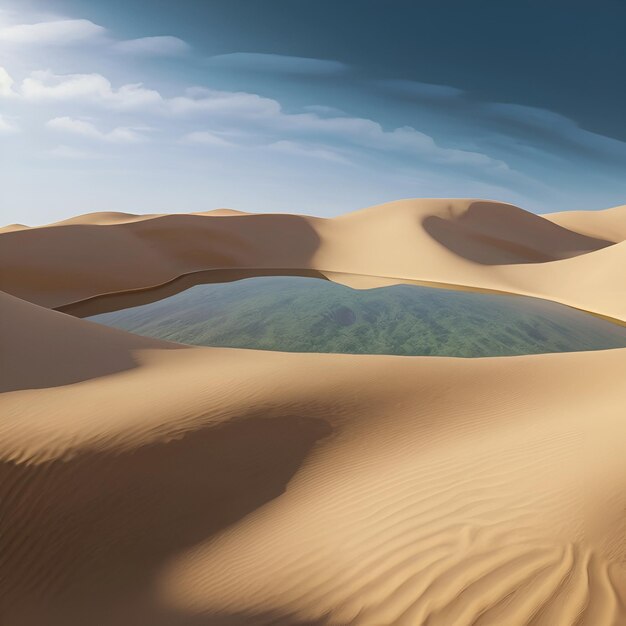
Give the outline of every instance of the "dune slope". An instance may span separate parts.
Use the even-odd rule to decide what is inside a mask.
[[[77,383],[61,346],[42,343],[44,356],[69,372],[66,385],[2,393],[0,496],[3,506],[0,572],[3,611],[9,624],[85,624],[97,614],[99,624],[475,624],[619,624],[626,620],[624,523],[626,459],[623,455],[626,351],[473,360],[267,353],[250,351],[144,345],[120,332],[109,345],[109,360],[120,357],[116,365]],[[32,341],[43,342],[52,328],[74,351],[101,341],[103,328],[6,297],[2,315],[40,322],[32,327]],[[10,358],[30,360],[16,349]],[[126,367],[129,354],[136,367]]]
[[[134,367],[133,350],[146,349],[187,348],[185,346],[125,333],[107,327],[76,319],[60,313],[33,306],[24,301],[0,292],[0,308],[2,315],[0,334],[2,376],[0,380],[0,393],[13,390],[41,388],[65,385],[125,370]]]
[[[89,215],[46,227],[0,233],[0,289],[32,302],[71,311],[73,304],[100,296],[101,310],[107,310],[105,294],[148,290],[187,275],[206,281],[206,270],[263,271],[282,270],[320,272],[334,279],[341,274],[362,274],[390,280],[412,280],[426,283],[515,293],[546,298],[626,321],[626,298],[613,282],[626,280],[625,247],[615,247],[615,239],[586,235],[508,204],[474,200],[407,200],[381,205],[332,219],[290,215],[254,215],[221,211],[202,214],[105,217]],[[584,279],[605,275],[609,270],[611,282]],[[591,215],[585,221],[603,223],[606,217]],[[582,264],[585,269],[581,286],[578,279]],[[360,286],[378,284],[373,279]]]
[[[623,205],[599,211],[568,211],[542,215],[545,219],[578,233],[615,242],[624,241],[626,237],[626,205]]]

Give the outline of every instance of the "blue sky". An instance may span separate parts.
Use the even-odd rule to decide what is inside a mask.
[[[166,2],[162,0],[40,0],[8,1],[0,9],[0,222],[40,224],[91,211],[180,212],[229,207],[251,211],[295,212],[329,216],[386,201],[409,197],[479,197],[509,201],[536,212],[604,208],[626,202],[626,125],[624,118],[626,49],[621,44],[626,4],[611,0],[592,4],[581,2],[451,2],[383,0],[219,0]]]

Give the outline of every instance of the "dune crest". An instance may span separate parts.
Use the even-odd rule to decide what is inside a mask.
[[[626,204],[599,211],[567,211],[542,215],[544,218],[573,231],[593,237],[597,237],[617,242],[626,240]]]
[[[10,224],[3,227],[0,227],[0,233],[7,232],[11,232],[26,229],[30,227],[23,224],[15,223],[14,224]]]
[[[583,234],[508,204],[480,200],[442,199],[392,202],[331,219],[292,215],[223,213],[141,216],[129,221],[101,224],[90,215],[46,227],[0,233],[1,290],[46,307],[71,309],[71,305],[99,296],[157,288],[182,276],[214,270],[263,270],[316,271],[329,276],[340,274],[360,274],[377,277],[541,297],[621,320],[626,320],[626,299],[623,292],[614,288],[616,281],[626,281],[626,249],[610,240]],[[607,218],[590,211],[585,221],[603,223]],[[580,275],[581,283],[571,279]]]

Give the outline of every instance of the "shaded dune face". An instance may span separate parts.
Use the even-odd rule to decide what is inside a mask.
[[[274,418],[266,412],[262,417],[253,414],[160,443],[112,453],[85,451],[68,460],[49,461],[36,465],[17,465],[6,461],[0,467],[0,500],[4,509],[0,542],[0,601],[7,624],[85,624],[96,614],[102,623],[132,623],[132,604],[140,600],[143,620],[154,611],[155,623],[188,623],[180,616],[168,615],[151,591],[152,577],[169,557],[204,540],[281,494],[316,440],[328,436],[332,429],[325,420],[282,415]],[[196,623],[238,623],[236,618],[223,616]],[[123,622],[116,622],[116,612],[123,611]]]
[[[29,301],[82,316],[124,308],[130,298],[147,302],[201,282],[228,280],[255,275],[298,274],[304,276],[340,272],[423,280],[528,294],[525,276],[488,273],[489,267],[521,264],[528,266],[583,256],[611,245],[614,241],[585,235],[511,205],[487,201],[459,200],[408,200],[377,206],[333,219],[324,219],[293,215],[259,215],[220,211],[198,214],[131,216],[122,214],[88,215],[45,227],[0,232],[0,289]]]
[[[452,252],[473,262],[488,265],[519,263],[540,263],[572,257],[609,246],[613,242],[576,233],[542,218],[512,206],[503,206],[490,202],[472,202],[465,211],[455,211],[451,204],[448,208],[449,215],[444,217],[437,215],[426,216],[421,222],[424,229],[430,236]]]
[[[319,237],[307,218],[294,215],[166,215],[138,221],[109,224],[70,224],[1,233],[0,261],[3,271],[0,280],[0,290],[49,307],[58,307],[100,295],[160,286],[186,274],[212,269],[307,268],[319,244]]]
[[[154,349],[186,349],[186,346],[129,334],[94,324],[36,306],[0,292],[0,369],[0,393],[53,387],[67,385],[133,369],[137,366],[136,351]]]
[[[90,298],[58,307],[56,310],[81,318],[120,310],[125,308],[157,302],[191,288],[197,285],[230,282],[251,278],[275,276],[295,276],[315,278],[326,280],[326,276],[315,270],[291,270],[287,268],[274,270],[268,269],[252,269],[248,270],[230,269],[222,269],[202,270],[182,275],[160,286],[139,290],[98,295]]]

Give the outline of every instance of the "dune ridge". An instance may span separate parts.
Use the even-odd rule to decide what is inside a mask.
[[[102,625],[209,626],[261,624],[453,625],[616,626],[626,623],[626,419],[626,350],[476,359],[284,353],[186,346],[134,336],[50,309],[120,287],[139,290],[194,266],[206,273],[210,264],[232,280],[246,262],[261,272],[284,266],[366,286],[378,280],[452,278],[465,288],[515,287],[556,299],[582,292],[579,298],[608,316],[624,306],[624,242],[613,242],[606,230],[591,236],[515,211],[516,232],[506,232],[508,204],[469,209],[474,201],[421,201],[378,207],[332,220],[286,216],[166,216],[109,225],[75,224],[0,234],[4,293],[0,293],[0,604],[4,621],[12,626]],[[423,228],[423,221],[433,217],[451,222],[442,228]]]
[[[317,271],[327,275],[352,274],[486,290],[541,297],[620,320],[626,320],[626,305],[622,293],[613,286],[626,280],[625,248],[622,242],[578,233],[575,218],[567,228],[508,204],[476,200],[407,200],[376,206],[333,219],[290,215],[223,213],[142,216],[131,221],[107,219],[108,224],[95,223],[90,216],[46,227],[0,233],[1,290],[33,302],[58,309],[98,296],[156,288],[183,276],[210,270],[258,270]],[[581,220],[586,223],[605,222],[604,212],[590,212]]]
[[[610,240],[615,242],[624,241],[626,237],[626,204],[607,209],[596,211],[567,211],[548,214],[541,216],[554,223],[584,235]]]

